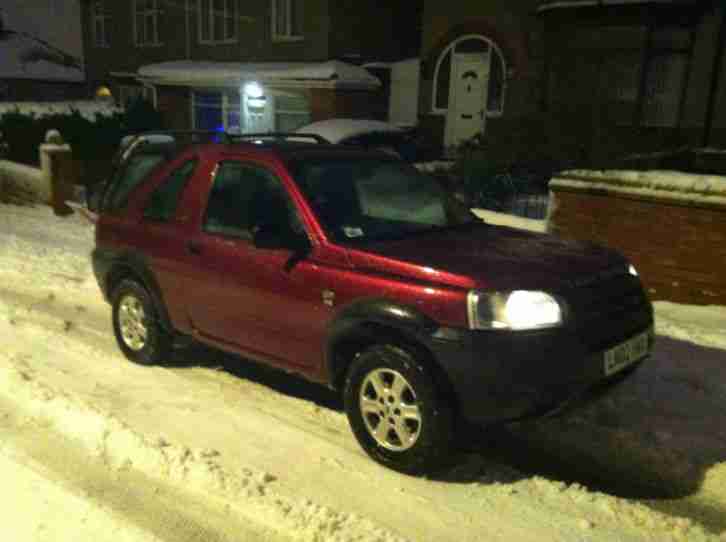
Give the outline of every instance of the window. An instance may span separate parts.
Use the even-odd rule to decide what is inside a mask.
[[[402,238],[478,222],[465,206],[456,202],[435,178],[422,174],[409,165],[398,161],[343,159],[300,159],[290,163],[293,177],[316,212],[328,234],[337,241],[363,243],[369,241]]]
[[[234,43],[237,39],[237,27],[236,0],[198,0],[199,12],[198,38],[200,43],[212,44],[221,43]]]
[[[485,37],[476,35],[461,37],[448,46],[441,54],[437,63],[434,74],[434,91],[433,106],[434,112],[443,113],[449,108],[449,101],[452,53],[473,53],[480,52],[484,54],[490,51],[489,80],[486,109],[488,116],[500,116],[503,112],[505,89],[505,63],[502,53],[496,45]]]
[[[302,24],[302,0],[272,0],[272,34],[273,40],[298,40],[303,39]]]
[[[641,121],[642,126],[672,127],[677,125],[680,111],[680,101],[684,84],[688,56],[684,53],[671,52],[658,54],[651,57],[646,74],[645,91]]]
[[[156,166],[164,160],[164,154],[139,154],[128,159],[127,163],[121,171],[114,177],[104,197],[103,209],[111,210],[120,209],[124,207],[127,201],[128,196],[148,175]]]
[[[161,45],[159,28],[162,11],[160,5],[162,0],[133,0],[134,18],[134,30],[135,44],[139,46]]]
[[[224,131],[236,132],[240,131],[240,99],[238,94],[231,92],[213,92],[195,91],[193,94],[194,128],[199,130]]]
[[[311,119],[308,101],[304,96],[282,95],[274,96],[275,120],[275,130],[282,132],[291,132],[302,126],[310,123]]]
[[[126,107],[131,103],[140,98],[150,101],[153,101],[153,94],[151,89],[137,85],[118,85],[118,92],[117,99],[118,105]]]
[[[91,20],[92,40],[94,45],[98,47],[108,47],[110,44],[110,18],[107,4],[105,0],[95,0],[91,6]]]
[[[204,224],[204,230],[210,233],[247,239],[251,239],[253,231],[257,226],[274,224],[291,232],[299,230],[300,226],[290,202],[280,181],[270,172],[258,166],[232,161],[226,161],[219,164],[210,194]]]
[[[169,221],[174,217],[182,194],[188,182],[191,178],[197,165],[197,159],[188,161],[169,175],[160,186],[155,189],[144,211],[144,217],[150,219],[160,221]]]

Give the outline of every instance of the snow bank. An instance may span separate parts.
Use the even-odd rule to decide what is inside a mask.
[[[107,117],[122,113],[123,109],[111,102],[99,101],[59,101],[57,102],[0,102],[0,117],[7,113],[19,113],[27,115],[32,115],[36,118],[41,118],[52,115],[59,114],[70,114],[76,111],[89,121],[94,121],[99,117]]]
[[[14,199],[17,195],[18,199],[47,202],[50,201],[51,196],[50,189],[50,185],[47,174],[43,169],[38,168],[5,160],[0,160],[0,199],[5,198]]]
[[[374,88],[380,86],[380,81],[363,68],[339,61],[331,61],[314,63],[308,62],[283,62],[249,63],[198,61],[172,61],[143,66],[138,70],[139,76],[161,83],[174,84],[234,84],[239,86],[246,81],[258,81],[272,83],[283,83],[287,81],[328,81],[338,85],[355,85]]]
[[[526,218],[492,211],[488,210],[475,208],[471,211],[480,218],[491,224],[505,226],[532,231],[534,232],[543,233],[547,231],[547,221]]]
[[[713,306],[682,305],[664,301],[656,301],[654,305],[656,316],[656,330],[658,334],[690,342],[707,347],[726,349],[726,307],[720,306]]]
[[[570,170],[559,173],[550,183],[550,188],[570,188],[586,190],[595,190],[609,193],[658,198],[693,203],[712,203],[726,206],[726,177],[711,175],[705,175],[664,170],[639,171],[635,170]]]

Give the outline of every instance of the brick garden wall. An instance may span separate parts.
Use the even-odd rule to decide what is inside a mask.
[[[608,187],[601,178],[597,183],[580,180],[573,183],[556,179],[551,182],[552,198],[550,205],[549,230],[563,237],[594,241],[618,249],[634,263],[653,300],[663,299],[681,303],[726,305],[726,197],[715,194],[690,198],[686,193],[661,190],[623,189],[619,187]]]

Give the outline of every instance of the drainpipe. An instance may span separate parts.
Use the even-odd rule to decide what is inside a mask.
[[[726,47],[726,7],[721,6],[721,13],[722,17],[717,40],[717,49],[714,60],[711,83],[706,114],[702,146],[707,147],[710,143],[713,125],[713,119],[719,87],[719,83],[722,75],[722,69],[724,54]]]
[[[186,49],[186,59],[189,60],[191,59],[191,37],[190,33],[191,29],[190,18],[190,4],[189,0],[185,0],[185,33],[186,41],[185,45]]]

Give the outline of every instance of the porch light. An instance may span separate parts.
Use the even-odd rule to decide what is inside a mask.
[[[244,94],[250,99],[258,99],[263,98],[264,94],[262,86],[258,83],[253,81],[245,84],[244,89]]]

